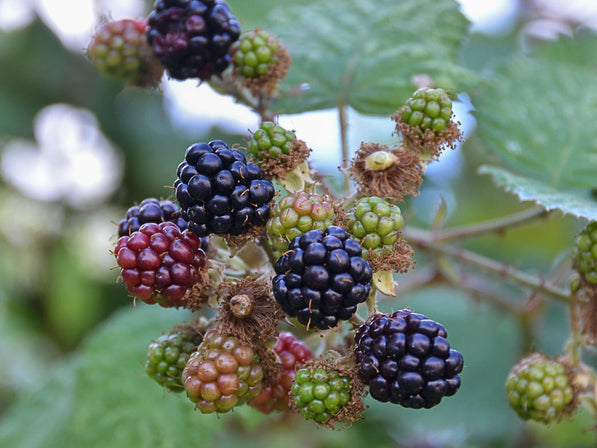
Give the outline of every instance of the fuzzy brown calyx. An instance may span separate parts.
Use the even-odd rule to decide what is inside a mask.
[[[181,300],[183,307],[192,311],[196,311],[206,307],[208,304],[209,298],[214,290],[214,285],[210,277],[210,271],[213,269],[209,262],[204,269],[198,270],[199,274],[199,278],[192,287],[183,297]]]
[[[292,172],[296,168],[307,160],[311,151],[312,151],[303,140],[296,139],[294,142],[293,149],[287,154],[281,154],[274,158],[265,158],[257,162],[267,179],[284,179],[288,173]]]
[[[367,143],[363,142],[351,162],[350,175],[358,185],[359,196],[377,196],[393,202],[402,202],[405,196],[415,196],[419,194],[419,190],[423,177],[424,165],[417,152],[398,148],[391,149],[386,145],[375,143]],[[389,166],[384,169],[371,169],[372,164],[377,168],[376,160],[381,160],[385,162],[378,166]],[[391,161],[390,165],[386,161]]]
[[[271,291],[269,283],[259,280],[254,277],[246,277],[235,283],[221,283],[218,289],[220,305],[216,319],[222,332],[236,337],[245,343],[254,346],[265,342],[277,334],[277,324],[286,315],[279,306],[271,297]]]
[[[388,270],[401,273],[405,273],[414,268],[415,262],[413,259],[414,251],[412,248],[401,236],[394,244],[391,251],[387,251],[383,249],[374,250],[370,249],[366,252],[366,258],[373,272],[384,271]]]
[[[446,128],[437,134],[429,129],[423,130],[417,126],[414,127],[409,124],[401,120],[402,111],[405,105],[391,116],[391,119],[396,122],[395,131],[401,135],[406,146],[421,153],[424,157],[432,160],[437,158],[446,148],[455,149],[458,142],[462,141],[462,134],[460,130],[460,122],[448,121]]]

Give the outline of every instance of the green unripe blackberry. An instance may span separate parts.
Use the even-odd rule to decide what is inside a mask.
[[[399,207],[391,204],[385,200],[374,196],[361,198],[356,205],[347,215],[347,230],[354,238],[358,240],[364,249],[363,255],[366,259],[367,253],[367,248],[373,250],[376,257],[381,256],[392,251],[394,243],[400,238],[401,229],[404,225],[404,221]]]
[[[597,285],[597,222],[590,222],[581,232],[578,236],[576,242],[576,251],[574,259],[575,267],[584,283],[592,285]]]
[[[163,68],[146,41],[145,31],[147,23],[144,19],[134,20],[126,19],[104,23],[93,36],[87,51],[88,56],[98,70],[107,75],[126,80],[135,85],[144,86],[156,85],[163,73]]]
[[[341,376],[336,370],[320,368],[304,367],[296,371],[295,381],[291,388],[291,393],[294,405],[298,408],[300,412],[306,419],[310,419],[322,424],[329,422],[339,411],[351,401],[351,379],[346,376]]]
[[[150,377],[170,391],[176,392],[180,392],[184,390],[181,378],[181,374],[186,365],[190,355],[195,351],[202,340],[201,334],[191,328],[184,328],[180,329],[176,329],[167,335],[163,335],[149,345],[145,365],[145,370]]]
[[[439,88],[436,89],[422,88],[414,92],[413,96],[407,100],[405,106],[401,108],[400,117],[402,122],[407,123],[413,127],[417,127],[423,131],[430,130],[437,134],[441,133],[446,127],[452,116],[452,102],[448,95],[444,90]]]
[[[259,29],[255,29],[242,35],[238,43],[235,47],[233,62],[234,66],[242,76],[249,78],[255,78],[267,75],[272,65],[276,63],[276,55],[280,47],[279,41],[269,32]]]
[[[255,162],[259,164],[260,160],[275,159],[279,158],[282,154],[288,156],[295,147],[296,135],[291,131],[286,130],[285,128],[270,121],[266,121],[261,124],[259,129],[255,131],[249,145],[249,150]]]
[[[514,366],[506,381],[506,394],[511,408],[524,420],[533,420],[547,424],[559,421],[564,415],[571,414],[574,409],[574,391],[569,373],[563,364],[555,360],[551,360],[539,353],[534,353],[525,357]]]
[[[278,256],[288,249],[288,244],[294,237],[302,235],[310,230],[319,229],[323,230],[332,225],[334,217],[334,209],[333,204],[327,197],[312,193],[299,192],[292,195],[287,196],[278,201],[272,212],[272,217],[268,220],[266,227],[268,236],[271,243]]]
[[[227,412],[237,405],[243,404],[258,395],[262,388],[262,381],[264,374],[258,355],[251,347],[240,342],[236,337],[220,334],[215,330],[210,330],[204,337],[203,342],[190,357],[182,374],[185,390],[188,397],[202,413],[223,413]]]

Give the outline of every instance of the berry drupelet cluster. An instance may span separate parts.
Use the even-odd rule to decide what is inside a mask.
[[[285,312],[292,317],[296,316],[299,322],[309,328],[313,327],[324,329],[335,327],[342,320],[348,320],[356,311],[358,304],[366,300],[370,291],[370,282],[372,278],[372,271],[367,261],[363,259],[361,246],[340,227],[330,226],[324,230],[316,229],[294,238],[289,245],[287,251],[277,261],[275,267],[276,275],[273,280],[273,288],[274,296]]]
[[[187,222],[181,218],[178,206],[170,200],[159,200],[155,198],[146,198],[138,205],[131,206],[127,211],[125,217],[118,223],[118,237],[131,235],[134,232],[138,231],[141,225],[147,223],[159,223],[167,221],[175,223],[181,231],[187,229]]]
[[[279,358],[281,370],[277,374],[274,384],[264,387],[259,395],[252,400],[249,404],[253,407],[264,413],[268,414],[275,410],[282,411],[289,411],[290,399],[289,393],[294,382],[296,370],[300,368],[304,363],[312,358],[312,353],[308,345],[302,341],[298,340],[292,333],[286,332],[281,332],[275,345],[273,350]]]
[[[196,350],[198,345],[202,342],[202,337],[200,333],[191,328],[174,329],[170,334],[163,335],[149,345],[145,366],[145,370],[150,377],[167,389],[173,392],[180,392],[184,391],[181,375],[190,355]]]
[[[442,397],[454,395],[461,385],[459,374],[463,367],[463,357],[458,351],[451,349],[443,326],[421,314],[414,313],[409,310],[401,310],[389,315],[377,314],[359,328],[355,336],[355,356],[358,367],[359,378],[368,385],[371,396],[381,402],[391,402],[409,408],[430,408],[440,403]]]
[[[261,170],[254,162],[248,162],[242,152],[236,149],[230,149],[222,140],[215,140],[208,143],[197,143],[190,146],[185,153],[185,160],[179,164],[177,172],[178,178],[174,184],[176,197],[181,207],[181,216],[188,221],[188,229],[198,236],[203,237],[213,234],[224,234],[239,235],[247,233],[251,227],[264,226],[270,216],[270,204],[275,192],[272,183],[265,179]]]
[[[258,395],[262,388],[263,370],[259,362],[259,357],[251,347],[242,343],[236,337],[220,334],[214,329],[205,334],[203,342],[190,357],[182,374],[182,378],[187,396],[197,407],[203,413],[224,413],[229,411],[237,405],[244,403]]]
[[[238,20],[233,16],[227,3],[222,0],[157,0],[148,19],[147,39],[154,52],[172,78],[179,79],[198,78],[206,81],[214,75],[222,73],[230,64],[229,52],[232,45],[240,36],[241,30]]]
[[[114,253],[121,271],[121,276],[127,289],[131,294],[149,304],[157,303],[165,307],[178,307],[184,305],[181,300],[199,279],[201,271],[206,268],[206,254],[201,248],[201,239],[187,230],[181,232],[180,228],[172,222],[164,222],[160,224],[152,223],[143,224],[138,231],[134,232],[129,236],[123,236],[118,240]]]

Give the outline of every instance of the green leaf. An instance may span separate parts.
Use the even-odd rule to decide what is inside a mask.
[[[479,172],[482,174],[489,174],[497,185],[505,190],[518,196],[521,201],[532,201],[543,207],[547,210],[559,210],[566,214],[570,214],[579,218],[585,218],[589,220],[597,220],[597,202],[590,197],[589,191],[583,192],[559,190],[541,181],[518,175],[501,168],[493,166],[485,165],[480,167]]]
[[[119,312],[90,338],[77,356],[61,369],[54,372],[42,388],[15,405],[0,426],[0,446],[23,447],[59,447],[70,446],[103,447],[108,445],[113,448],[137,446],[165,447],[196,446],[198,440],[205,444],[221,427],[221,422],[216,415],[201,415],[183,394],[166,393],[144,373],[143,363],[148,344],[163,332],[190,317],[189,313],[144,306]]]
[[[559,62],[567,64],[574,64],[584,68],[597,72],[597,60],[594,58],[597,53],[597,34],[587,29],[580,30],[574,37],[561,36],[559,40],[544,46],[536,52],[537,57],[546,60],[554,62]]]
[[[457,53],[468,29],[468,22],[460,12],[458,4],[451,0],[329,0],[302,6],[276,8],[268,18],[274,31],[288,49],[293,61],[288,77],[283,84],[283,93],[275,108],[279,113],[294,113],[349,105],[361,113],[387,115],[395,111],[416,88],[410,78],[422,74],[430,76],[438,87],[459,90],[477,80],[473,74],[457,64]]]
[[[474,99],[479,128],[479,134],[484,141],[511,170],[556,189],[589,188],[596,186],[595,171],[597,164],[597,134],[595,130],[595,114],[597,110],[597,77],[589,71],[567,63],[533,60],[518,60],[501,71],[488,89],[478,98]]]

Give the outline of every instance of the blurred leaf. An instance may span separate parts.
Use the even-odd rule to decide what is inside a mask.
[[[520,53],[519,44],[519,37],[515,34],[509,34],[501,36],[490,35],[478,33],[472,33],[464,43],[460,55],[460,60],[464,66],[484,76],[490,76],[498,65],[503,64],[511,59]]]
[[[588,29],[583,29],[572,37],[561,36],[559,40],[555,42],[551,42],[540,49],[536,52],[536,56],[544,60],[568,64],[574,64],[580,67],[592,70],[593,72],[597,72],[597,60],[594,58],[597,53],[597,33]]]
[[[484,174],[489,174],[497,185],[509,192],[517,195],[521,201],[532,201],[543,207],[547,210],[559,210],[566,214],[570,214],[579,218],[585,218],[589,220],[597,220],[597,202],[591,198],[589,192],[584,193],[576,191],[570,191],[560,190],[549,185],[541,181],[530,178],[517,175],[504,169],[487,165],[485,165],[479,168],[479,173]]]
[[[284,93],[275,107],[281,113],[295,113],[347,105],[364,114],[390,115],[415,89],[412,79],[413,75],[429,75],[438,87],[459,91],[475,82],[476,77],[456,63],[458,50],[467,32],[468,22],[460,12],[458,4],[450,0],[409,0],[397,2],[393,0],[329,0],[304,6],[282,7],[275,9],[268,19],[283,44],[287,46],[293,61],[288,77],[283,84]],[[300,88],[306,83],[308,88]]]
[[[589,188],[596,186],[595,167],[597,163],[597,136],[594,117],[597,110],[597,77],[592,73],[570,64],[533,60],[521,60],[510,64],[500,72],[489,88],[478,98],[474,99],[480,136],[510,169],[556,189]]]
[[[105,447],[107,442],[110,447],[150,446],[155,447],[194,446],[199,439],[206,444],[212,435],[220,429],[221,419],[214,415],[201,415],[183,394],[166,393],[144,373],[143,364],[148,344],[162,333],[191,316],[187,312],[161,309],[157,307],[139,306],[118,313],[92,336],[74,359],[63,368],[55,372],[41,389],[15,405],[0,426],[0,446],[21,447],[61,447],[70,446]]]

